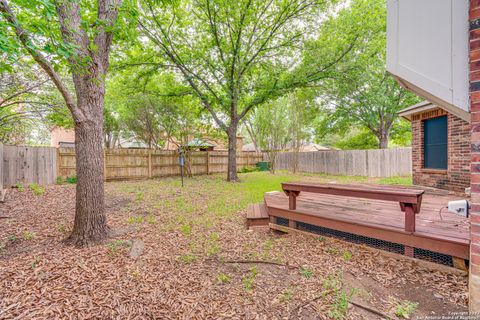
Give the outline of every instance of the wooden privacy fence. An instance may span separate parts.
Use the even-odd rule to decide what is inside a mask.
[[[56,169],[57,165],[56,148],[46,147],[12,146],[4,145],[0,144],[0,184],[6,187],[14,185],[18,183],[28,184],[35,183],[44,185],[55,183],[57,175]]]
[[[104,167],[105,180],[121,180],[147,178],[171,176],[180,174],[178,162],[178,153],[175,151],[170,151],[150,149],[104,149]],[[228,151],[194,151],[189,153],[188,158],[192,174],[195,175],[227,172],[228,155]],[[58,164],[57,175],[64,178],[75,175],[75,148],[59,148],[57,152]],[[240,170],[244,167],[255,166],[257,162],[262,161],[262,154],[249,152],[237,152],[237,169]]]
[[[411,148],[401,148],[399,149],[373,150],[333,151],[303,152],[298,153],[298,171],[339,175],[355,175],[375,177],[385,177],[405,175],[411,175]],[[31,183],[46,184],[55,183],[57,177],[66,177],[75,175],[75,149],[67,148],[8,146],[0,144],[0,189],[2,183],[6,187],[20,183],[27,184]],[[105,159],[105,180],[134,179],[179,175],[178,158],[178,153],[174,151],[143,149],[106,149],[104,153]],[[227,171],[228,155],[227,151],[215,151],[203,152],[197,151],[190,154],[190,159],[192,174],[197,175],[201,174],[222,173]],[[263,159],[262,154],[249,152],[238,152],[237,157],[238,169],[254,165]],[[278,153],[275,169],[286,170],[293,170],[296,153]]]
[[[396,148],[394,149],[360,150],[349,150],[306,152],[301,152],[297,153],[291,152],[282,152],[277,155],[275,167],[276,170],[293,170],[297,158],[297,170],[301,172],[320,173],[335,175],[381,177],[404,176],[412,174],[411,148]]]

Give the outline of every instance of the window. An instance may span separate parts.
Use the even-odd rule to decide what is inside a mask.
[[[448,134],[447,123],[447,116],[443,116],[430,119],[424,121],[424,168],[435,169],[447,169],[448,163],[448,145],[447,138]]]

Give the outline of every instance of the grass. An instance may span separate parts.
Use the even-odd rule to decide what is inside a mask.
[[[232,282],[231,281],[231,277],[227,274],[223,273],[220,273],[217,277],[218,282],[223,284],[228,283]]]
[[[19,182],[15,184],[14,187],[15,188],[20,192],[24,192],[25,189],[24,188],[23,184]]]
[[[31,232],[27,231],[24,231],[22,235],[23,239],[27,241],[30,241],[34,239],[35,238],[35,234]]]
[[[59,176],[57,176],[56,180],[56,184],[60,185],[66,183],[72,184],[76,184],[77,182],[77,178],[74,174],[73,176],[69,176],[64,179],[63,177]]]
[[[355,293],[355,289],[354,291],[353,289],[346,292],[347,291],[338,290],[335,294],[334,302],[331,305],[328,314],[330,318],[335,319],[346,319],[349,305],[351,299]]]
[[[144,219],[143,216],[139,215],[133,215],[135,216],[130,216],[128,219],[128,223],[131,224],[139,224],[143,223]]]
[[[408,186],[413,184],[411,175],[407,177],[394,177],[382,178],[378,179],[377,183],[381,184],[396,185],[406,185]]]
[[[294,291],[295,290],[291,287],[286,288],[288,289],[283,290],[283,291],[280,296],[280,302],[283,303],[287,302],[293,299]]]
[[[157,211],[168,213],[162,216],[161,223],[157,223],[157,218],[152,214],[145,216],[135,214],[128,216],[128,223],[137,226],[156,228],[170,232],[177,232],[187,239],[192,253],[197,257],[204,255],[208,257],[220,255],[225,247],[219,238],[212,231],[223,223],[239,217],[238,212],[245,209],[249,203],[255,203],[262,202],[265,192],[274,191],[281,191],[281,183],[300,180],[324,183],[334,182],[339,183],[375,183],[406,184],[410,183],[410,178],[398,177],[381,179],[355,176],[335,176],[320,174],[292,173],[284,171],[279,171],[274,174],[267,172],[255,172],[239,173],[240,183],[227,183],[223,175],[196,176],[185,179],[185,187],[181,186],[180,178],[169,178],[146,180],[136,183],[121,184],[115,185],[114,194],[122,193],[131,199],[128,209],[132,211],[136,209],[144,211],[147,207],[150,212]],[[274,260],[281,257],[272,256],[275,246],[274,240],[269,239],[257,250],[249,250],[246,256]],[[342,255],[346,261],[351,260],[351,253],[339,252],[336,247],[325,248],[328,254],[335,255]],[[323,242],[325,237],[319,236],[316,240]]]
[[[333,296],[333,300],[330,305],[328,312],[328,316],[332,319],[346,319],[348,310],[349,304],[353,296],[357,293],[357,289],[353,288],[349,289],[344,289],[344,281],[342,272],[339,272],[335,274],[330,274],[323,278],[322,285],[325,290],[331,292]]]
[[[322,285],[324,289],[329,290],[333,290],[341,286],[343,282],[343,277],[341,273],[337,273],[339,274],[330,274],[323,278]]]
[[[301,276],[307,279],[310,279],[313,275],[313,271],[310,269],[306,267],[302,267],[301,266],[300,271]]]
[[[106,246],[108,250],[108,254],[110,255],[114,255],[118,253],[123,249],[126,248],[131,247],[132,243],[131,241],[119,240],[115,240],[106,244]]]
[[[411,301],[406,300],[399,303],[395,306],[395,315],[402,318],[409,319],[410,317],[417,308],[418,307],[418,303],[411,302]]]
[[[243,278],[242,281],[244,288],[247,292],[251,292],[253,289],[255,280],[258,274],[257,268],[258,267],[254,266],[249,271],[248,275]]]
[[[350,251],[346,251],[343,253],[343,257],[345,261],[347,261],[351,260],[352,256],[352,253]]]
[[[197,261],[197,256],[192,254],[185,254],[178,257],[178,261],[179,261],[185,264],[193,263],[193,262]]]

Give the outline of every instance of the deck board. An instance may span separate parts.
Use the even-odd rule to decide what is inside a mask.
[[[302,192],[297,199],[297,213],[341,220],[355,224],[360,224],[382,229],[404,232],[405,214],[401,212],[398,202],[355,198],[331,195]],[[468,244],[470,239],[468,219],[447,212],[445,208],[442,212],[443,220],[439,217],[439,210],[447,205],[448,201],[461,199],[462,198],[449,195],[440,195],[424,194],[421,209],[416,218],[416,234],[427,236],[454,242]],[[265,194],[265,202],[268,208],[276,208],[289,211],[288,198],[283,192]]]

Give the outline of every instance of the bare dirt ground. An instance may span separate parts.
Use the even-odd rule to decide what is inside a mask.
[[[268,231],[251,232],[244,229],[244,204],[262,198],[261,191],[270,187],[259,174],[245,176],[243,183],[228,185],[219,177],[205,177],[192,179],[183,190],[176,179],[106,183],[108,224],[119,234],[105,243],[82,249],[64,245],[62,241],[68,234],[73,220],[75,185],[48,186],[43,195],[35,195],[30,191],[9,190],[6,204],[0,204],[0,215],[12,217],[0,220],[0,319],[213,319],[224,318],[247,319],[378,319],[382,317],[349,302],[360,303],[393,318],[400,304],[418,304],[412,316],[447,313],[453,311],[466,311],[467,277],[458,273],[435,270],[408,260],[394,258],[381,252],[333,239],[295,234],[279,234]],[[130,257],[131,246],[142,242],[145,246],[138,259]],[[260,193],[258,197],[251,197],[248,192]]]

